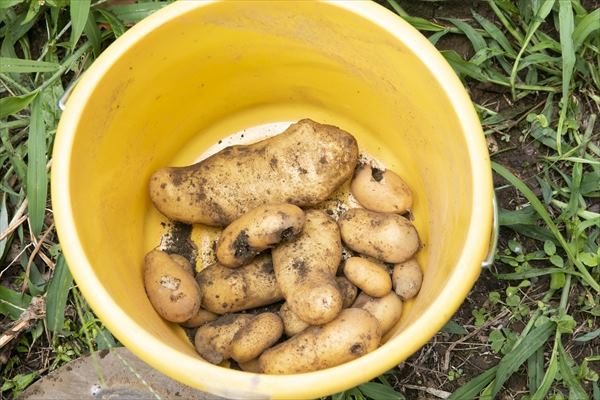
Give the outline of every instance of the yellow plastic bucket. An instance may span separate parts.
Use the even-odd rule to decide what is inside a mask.
[[[232,398],[312,398],[341,391],[371,379],[402,362],[427,342],[459,308],[478,276],[489,245],[492,222],[492,183],[488,154],[478,118],[463,87],[445,60],[423,36],[395,15],[374,3],[359,1],[308,2],[286,1],[181,1],[168,6],[133,27],[102,54],[77,84],[60,121],[54,149],[52,176],[52,195],[56,224],[63,249],[76,282],[98,316],[123,344],[153,367],[183,383],[199,389]],[[151,205],[147,191],[148,176],[161,166],[190,163],[219,139],[246,128],[303,118],[336,125],[356,135],[360,146],[404,177],[415,192],[414,220],[424,244],[418,258],[426,272],[422,289],[379,350],[337,367],[311,373],[282,376],[252,374],[212,365],[200,359],[181,327],[160,319],[145,295],[142,277],[143,254],[158,244],[161,232],[156,223],[160,218]]]

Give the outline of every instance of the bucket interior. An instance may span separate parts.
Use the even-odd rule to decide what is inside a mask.
[[[424,246],[417,257],[426,273],[421,292],[406,308],[401,321],[388,336],[404,340],[413,351],[430,338],[403,337],[405,330],[429,309],[452,276],[461,273],[457,268],[472,216],[473,182],[471,159],[462,126],[450,98],[426,63],[382,24],[378,24],[336,4],[311,2],[241,2],[178,5],[188,11],[169,14],[169,20],[129,43],[130,47],[112,60],[81,108],[70,156],[68,193],[79,245],[93,268],[73,275],[89,274],[110,298],[141,330],[165,344],[171,350],[202,362],[182,328],[159,318],[144,293],[142,272],[144,254],[159,244],[166,219],[153,209],[147,190],[149,176],[159,167],[190,164],[222,138],[258,126],[277,126],[304,118],[338,126],[356,136],[359,146],[404,178],[414,192],[413,220]],[[82,291],[121,342],[128,343],[136,340],[113,322],[89,286]],[[205,387],[201,377],[189,378],[185,382]],[[438,310],[447,320],[454,310]],[[386,13],[373,4],[364,7]],[[94,66],[86,74],[98,73]],[[125,45],[125,39],[113,46]]]

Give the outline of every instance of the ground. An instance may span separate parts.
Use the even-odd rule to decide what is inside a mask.
[[[558,3],[534,36],[523,58],[530,57],[531,67],[516,74],[522,86],[537,86],[551,89],[517,89],[514,97],[506,73],[499,67],[505,58],[512,64],[516,54],[496,54],[481,62],[462,63],[455,58],[451,65],[460,72],[482,121],[492,160],[517,178],[515,182],[503,169],[495,167],[494,179],[502,223],[496,261],[490,269],[486,268],[452,321],[421,350],[384,376],[396,392],[388,398],[424,399],[444,398],[469,384],[473,379],[513,356],[520,341],[526,342],[548,319],[555,330],[538,345],[540,349],[515,368],[496,397],[500,399],[528,399],[538,390],[544,376],[558,364],[551,388],[539,398],[600,398],[597,382],[600,353],[599,327],[600,307],[598,292],[591,286],[599,279],[600,179],[599,165],[600,123],[593,124],[600,110],[600,85],[593,69],[599,66],[597,30],[592,30],[582,46],[574,50],[575,68],[570,84],[562,146],[569,151],[560,153],[551,142],[562,120],[559,106],[568,49],[559,32],[568,29],[568,12]],[[0,358],[2,382],[0,398],[11,398],[31,382],[68,361],[90,352],[115,345],[112,337],[95,318],[64,272],[50,210],[18,207],[34,193],[26,187],[23,170],[45,172],[45,159],[32,168],[35,141],[27,141],[35,104],[1,116],[0,135],[3,145],[0,155],[3,197],[0,218],[0,286],[15,292],[0,291]],[[502,39],[481,30],[473,11],[498,27],[518,51],[524,37],[536,22],[525,14],[544,2],[533,1],[448,1],[376,0],[392,10],[398,5],[409,15],[453,29],[436,42],[438,50],[453,50],[465,60],[475,60],[477,37],[447,18],[457,18],[476,28],[492,49],[481,49],[478,55],[502,47]],[[13,55],[4,43],[0,56],[34,60],[48,51],[45,61],[56,62],[66,59],[68,44],[49,48],[48,42],[60,43],[59,33],[69,19],[69,12],[64,6],[60,12],[37,9],[28,1],[8,10],[0,3],[0,36],[9,43],[6,28],[17,15],[31,13],[45,16],[34,21],[26,37],[15,45]],[[84,48],[83,57],[44,91],[42,115],[49,132],[47,145],[50,149],[57,115],[50,115],[56,100],[55,85],[60,82],[63,87],[91,61],[92,54]],[[2,97],[27,93],[27,87],[37,88],[50,78],[42,73],[26,77],[0,70]],[[136,19],[111,8],[119,0],[99,4],[117,18],[117,22],[96,8],[93,14],[102,30],[101,43],[112,40],[109,34],[132,24]],[[60,304],[62,292],[64,324],[51,319],[37,303],[10,296],[22,291],[35,298]],[[576,24],[583,20],[583,9],[590,13],[600,7],[599,1],[572,1]],[[339,394],[336,398],[374,397],[366,388]],[[93,43],[94,30],[86,27],[78,48]],[[436,35],[440,29],[412,20],[426,36]],[[28,307],[27,318],[3,306],[1,302]],[[22,221],[18,228],[8,233],[8,220]],[[509,21],[504,25],[491,5],[500,9]],[[155,7],[139,1],[139,12]],[[592,280],[582,277],[580,265],[589,272]],[[552,56],[536,63],[535,57],[543,53]],[[540,200],[542,211],[536,209],[532,196]],[[519,186],[519,181],[533,192],[531,196]],[[468,399],[486,392],[485,385]],[[555,232],[545,219],[545,215],[557,227]],[[507,11],[518,4],[519,14]],[[501,77],[490,75],[492,70],[501,71]],[[58,1],[46,1],[51,6],[61,6]],[[567,273],[555,272],[562,267]]]

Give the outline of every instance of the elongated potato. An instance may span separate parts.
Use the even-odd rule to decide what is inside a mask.
[[[186,328],[196,328],[208,322],[216,320],[219,316],[219,315],[206,310],[200,308],[195,316],[184,322],[180,324]]]
[[[362,165],[358,167],[351,184],[351,192],[358,202],[364,207],[372,211],[388,213],[403,213],[409,210],[412,206],[413,200],[411,191],[407,184],[396,174],[392,171],[388,170],[382,170],[366,165]]]
[[[334,126],[321,124],[308,119],[304,119],[292,125],[284,132],[271,138],[249,145],[231,146],[196,164],[185,167],[159,169],[153,174],[149,183],[150,196],[156,208],[170,219],[187,223],[199,223],[215,226],[226,226],[250,210],[268,203],[289,203],[302,207],[316,205],[325,200],[352,175],[358,160],[358,147],[354,136]]]
[[[376,349],[381,339],[379,323],[369,312],[356,308],[349,308],[343,310],[334,320],[322,326],[312,326],[284,342],[264,352],[259,358],[260,370],[267,374],[287,374],[308,372],[336,366],[359,357]]]
[[[271,313],[263,313],[256,316],[237,332],[232,341],[230,352],[232,358],[239,363],[247,362],[260,356],[264,350],[270,347],[279,340],[283,333],[283,324],[281,319],[277,314]]]
[[[152,305],[159,315],[168,321],[180,323],[188,320],[197,314],[200,304],[200,289],[192,275],[182,267],[177,257],[174,258],[165,252],[155,249],[150,252],[145,256],[144,267],[144,284],[147,295]]]
[[[279,314],[281,318],[283,323],[286,336],[291,337],[304,330],[310,326],[310,325],[299,318],[289,307],[287,302],[280,307]]]
[[[232,341],[237,332],[250,322],[255,317],[245,314],[228,314],[203,325],[196,331],[194,343],[197,352],[207,361],[214,364],[219,364],[224,360],[230,358]]]
[[[343,241],[350,249],[385,262],[398,263],[408,260],[419,249],[419,238],[416,230],[409,220],[397,214],[385,213],[379,213],[359,208],[354,208],[345,212],[338,221]]]
[[[392,288],[392,282],[389,274],[387,270],[384,266],[360,257],[350,257],[345,261],[344,270],[344,274],[348,280],[359,288],[369,296],[378,297],[382,297],[388,294]]]
[[[346,278],[342,276],[337,276],[335,278],[341,293],[342,293],[343,303],[342,308],[348,308],[352,305],[355,300],[357,296],[357,291],[358,293],[357,287],[353,284]]]
[[[395,292],[403,299],[407,300],[416,296],[420,290],[423,278],[422,272],[418,263],[414,258],[403,263],[394,265],[392,277]]]
[[[403,304],[400,298],[393,292],[389,292],[387,295],[379,298],[372,297],[362,293],[358,296],[352,307],[357,308],[362,308],[370,313],[378,320],[381,330],[381,335],[384,335],[399,321],[402,314]]]
[[[284,298],[276,279],[270,254],[265,254],[256,258],[249,264],[239,268],[231,269],[218,264],[211,265],[198,273],[196,279],[202,293],[202,306],[207,310],[217,314],[240,311],[271,304]]]
[[[293,204],[268,204],[254,209],[245,214],[226,227],[222,233],[216,245],[216,256],[219,262],[226,267],[235,268],[246,264],[259,253],[281,242],[289,240],[296,236],[301,232],[305,217],[303,210]]]
[[[334,319],[342,308],[343,300],[335,279],[335,275],[341,259],[341,244],[339,230],[335,222],[322,211],[316,210],[307,210],[304,227],[302,233],[292,241],[281,244],[272,251],[273,263],[278,284],[291,310],[304,321],[312,325],[324,324]]]

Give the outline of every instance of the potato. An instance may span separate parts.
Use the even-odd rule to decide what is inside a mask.
[[[310,325],[302,320],[289,308],[288,303],[283,303],[279,311],[279,315],[283,321],[284,329],[286,336],[291,337],[302,331],[310,326]]]
[[[238,364],[241,369],[242,370],[246,372],[257,373],[261,373],[258,357],[254,359],[246,362],[238,362]]]
[[[422,272],[418,263],[414,258],[403,263],[394,265],[392,277],[394,289],[397,294],[404,300],[407,300],[416,296],[420,290],[423,278]]]
[[[248,265],[235,269],[227,268],[219,264],[215,264],[206,268],[197,274],[196,278],[202,294],[202,306],[207,310],[217,314],[241,311],[273,303],[283,299],[282,293],[276,280],[271,257],[268,253],[256,258]]]
[[[413,200],[411,191],[407,184],[396,174],[392,171],[388,170],[382,170],[366,165],[362,165],[358,167],[351,184],[351,192],[358,202],[364,207],[372,211],[388,213],[403,213],[409,210],[412,206]]]
[[[216,245],[216,256],[219,262],[226,267],[235,268],[248,263],[259,253],[274,246],[280,242],[289,240],[300,233],[305,219],[303,210],[293,204],[270,204],[258,207],[245,214],[226,227],[222,233]]]
[[[143,273],[145,290],[152,305],[161,317],[169,321],[179,323],[184,322],[196,315],[200,306],[200,300],[201,294],[200,289],[193,277],[179,264],[177,257],[174,258],[165,252],[155,249],[150,252],[145,256]]]
[[[196,331],[194,343],[197,352],[207,361],[214,364],[219,364],[224,360],[230,358],[230,354],[232,341],[238,331],[251,321],[255,317],[245,314],[228,314],[203,325]]]
[[[350,307],[353,303],[357,295],[357,287],[351,283],[348,279],[342,276],[337,276],[335,278],[343,298],[343,303],[342,308],[346,308]]]
[[[352,250],[375,258],[382,261],[392,263],[400,263],[410,258],[419,249],[419,238],[417,232],[409,220],[397,214],[385,213],[379,213],[359,208],[354,208],[345,212],[338,221],[343,241]]]
[[[206,310],[200,308],[195,316],[184,322],[180,324],[186,328],[196,328],[208,322],[216,320],[219,316],[219,315]]]
[[[339,230],[335,222],[322,211],[316,210],[307,210],[304,227],[302,233],[292,241],[281,244],[272,251],[273,263],[278,284],[291,310],[302,320],[312,325],[324,324],[334,319],[342,308],[343,300],[335,279],[335,275],[341,259],[341,244]]]
[[[403,304],[400,298],[394,293],[394,292],[390,292],[385,296],[378,298],[371,297],[364,293],[360,293],[352,307],[357,308],[362,308],[370,313],[378,320],[381,330],[381,336],[385,335],[399,320],[402,314]]]
[[[279,340],[283,333],[283,324],[281,319],[277,314],[271,313],[263,313],[256,316],[237,332],[232,341],[230,352],[232,358],[239,363],[247,362],[260,356],[266,349],[270,347]]]
[[[180,255],[176,254],[170,254],[170,257],[177,263],[187,272],[191,275],[194,276],[194,269],[189,261],[184,257]]]
[[[344,270],[344,274],[348,280],[359,288],[368,295],[374,297],[382,297],[388,294],[392,288],[392,282],[388,271],[384,266],[360,257],[350,257],[345,261]]]
[[[190,224],[199,223],[215,226],[226,226],[250,210],[268,203],[290,203],[301,207],[317,205],[326,199],[352,175],[358,160],[358,147],[354,136],[334,126],[321,124],[308,119],[304,119],[292,125],[284,132],[271,138],[249,145],[231,146],[204,160],[190,166],[159,169],[150,177],[149,190],[151,199],[157,209],[170,219]]]
[[[343,310],[334,320],[322,326],[312,326],[284,342],[264,352],[259,358],[260,370],[267,374],[288,374],[308,372],[336,366],[359,357],[376,349],[381,339],[379,323],[370,313],[364,310],[355,308],[349,308]]]

